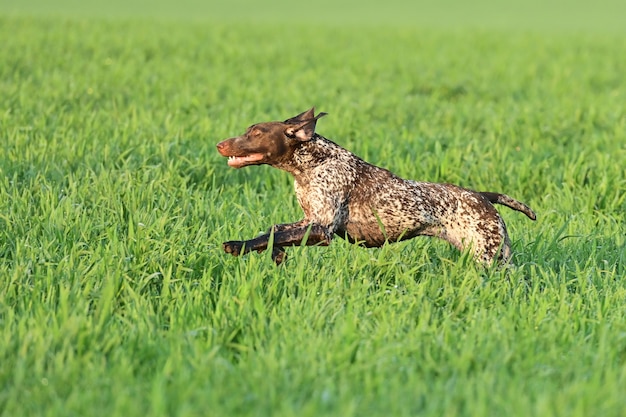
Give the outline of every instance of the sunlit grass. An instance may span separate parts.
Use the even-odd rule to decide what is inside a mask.
[[[0,411],[6,416],[29,415],[408,415],[620,415],[626,406],[626,286],[625,282],[626,132],[623,38],[607,34],[550,34],[465,29],[448,31],[393,25],[352,27],[257,23],[242,25],[166,20],[18,17],[0,17],[0,243]],[[240,133],[253,122],[284,119],[313,106],[330,114],[318,123],[318,131],[368,160],[408,178],[455,183],[477,189],[504,192],[529,204],[539,214],[537,223],[502,207],[513,242],[516,268],[484,270],[442,241],[419,239],[378,249],[363,249],[339,240],[324,248],[293,248],[285,265],[276,269],[267,253],[234,258],[221,252],[223,240],[252,237],[271,225],[301,218],[288,175],[265,166],[231,170],[213,147],[217,141]]]

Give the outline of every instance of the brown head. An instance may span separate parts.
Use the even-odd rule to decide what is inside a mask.
[[[284,162],[290,158],[295,148],[302,143],[313,139],[317,120],[327,114],[322,112],[315,116],[313,107],[306,111],[283,122],[274,121],[255,124],[249,127],[243,135],[225,140],[217,144],[217,150],[223,156],[228,158],[228,165],[235,168],[239,168],[249,165],[267,164],[272,165]]]

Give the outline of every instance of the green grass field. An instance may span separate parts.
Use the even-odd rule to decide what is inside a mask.
[[[394,0],[383,9],[351,2],[333,11],[331,2],[298,5],[236,2],[229,8],[188,0],[182,3],[114,2],[105,7],[68,0],[52,3],[0,1],[0,384],[0,416],[625,416],[626,412],[626,36],[616,2],[596,5],[552,2],[547,6],[503,10],[486,0],[476,10],[451,1],[421,5]],[[330,114],[318,123],[318,132],[371,161],[408,178],[455,183],[472,188],[504,192],[529,204],[539,214],[537,223],[501,207],[513,241],[516,269],[483,269],[444,242],[425,238],[377,249],[362,249],[339,239],[326,248],[293,248],[284,267],[276,268],[267,253],[234,258],[221,252],[221,241],[252,237],[273,224],[301,218],[289,175],[266,166],[232,170],[214,149],[218,140],[240,134],[253,122],[284,119],[313,106]]]

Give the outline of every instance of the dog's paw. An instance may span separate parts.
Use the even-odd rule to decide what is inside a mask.
[[[225,252],[230,254],[234,256],[239,256],[241,253],[243,249],[244,243],[243,241],[229,241],[223,243],[223,248]]]
[[[275,246],[272,250],[272,259],[276,264],[277,266],[282,264],[283,262],[287,257],[287,255],[285,251],[282,247],[277,247]]]

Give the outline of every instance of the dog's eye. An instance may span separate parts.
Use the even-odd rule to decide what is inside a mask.
[[[291,131],[292,130],[289,130],[285,131],[285,136],[287,136],[289,138],[294,139],[296,137],[295,132]]]

